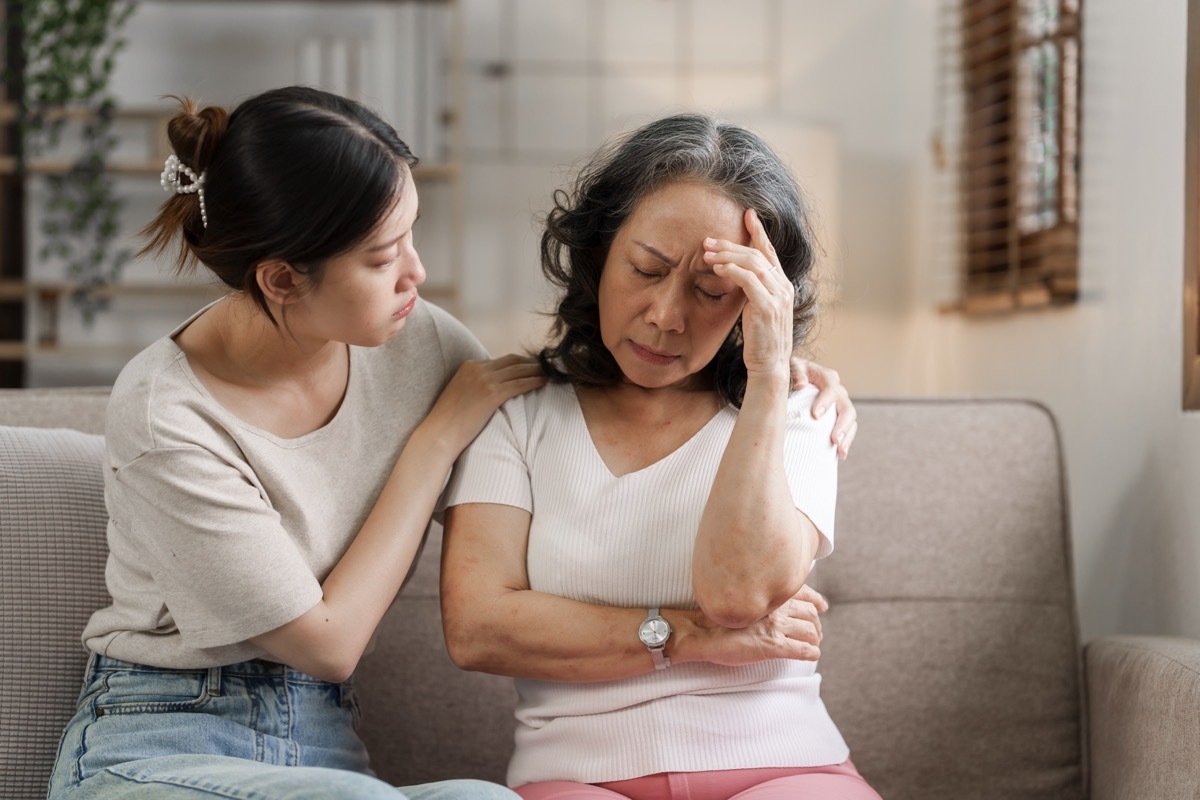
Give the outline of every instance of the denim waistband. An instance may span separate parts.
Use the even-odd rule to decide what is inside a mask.
[[[88,664],[88,673],[110,671],[138,671],[168,673],[207,673],[218,680],[221,675],[254,678],[280,678],[295,682],[315,683],[323,684],[327,682],[280,663],[259,659],[223,665],[188,668],[175,668],[154,666],[129,662],[92,652]]]

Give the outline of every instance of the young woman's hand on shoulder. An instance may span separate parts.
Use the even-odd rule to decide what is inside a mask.
[[[442,392],[434,407],[420,427],[436,441],[461,452],[483,428],[496,410],[507,400],[542,386],[546,380],[536,358],[512,354],[490,360],[471,360],[464,362]]]

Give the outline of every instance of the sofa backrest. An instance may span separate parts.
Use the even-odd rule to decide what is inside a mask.
[[[1029,402],[982,400],[858,401],[860,429],[850,457],[841,468],[835,553],[814,570],[812,583],[830,599],[821,662],[824,701],[848,742],[856,765],[885,798],[1021,797],[1066,800],[1082,797],[1084,776],[1080,657],[1060,441],[1052,415],[1043,407]]]
[[[849,743],[856,764],[886,798],[1082,798],[1081,709],[1079,659],[1059,438],[1046,409],[1019,401],[858,400],[861,432],[841,472],[835,554],[817,566],[812,580],[830,599],[821,666],[826,703]],[[0,797],[42,797],[59,730],[71,713],[85,658],[77,633],[103,597],[104,519],[98,438],[60,431],[39,435],[16,428],[0,428],[0,637]],[[514,691],[506,678],[461,672],[449,661],[442,641],[437,596],[439,533],[435,528],[410,582],[389,612],[355,679],[363,707],[362,731],[379,776],[401,785],[454,776],[502,779],[512,740]],[[0,426],[74,427],[94,433],[102,428],[103,391],[0,391]],[[59,471],[50,480],[30,481],[34,462]]]
[[[103,575],[106,553],[102,474],[103,441],[100,437],[107,394],[104,390],[64,392],[0,391],[0,426],[27,425],[48,427],[0,427],[0,798],[45,798],[47,781],[60,734],[75,707],[85,656],[78,637],[92,610],[108,602]],[[76,426],[91,433],[62,429]]]

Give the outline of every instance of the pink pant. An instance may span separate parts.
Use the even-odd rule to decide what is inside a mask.
[[[683,773],[662,773],[626,780],[596,784],[588,784],[566,781],[537,782],[518,787],[514,790],[525,800],[881,800],[880,796],[871,788],[848,759],[843,764],[809,768],[773,768]]]

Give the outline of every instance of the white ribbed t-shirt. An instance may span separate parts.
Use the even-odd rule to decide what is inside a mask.
[[[728,405],[678,450],[640,471],[615,478],[595,448],[572,386],[555,383],[507,402],[462,457],[446,494],[446,504],[489,503],[517,506],[533,514],[526,553],[530,588],[584,602],[618,607],[695,609],[691,571],[692,553],[700,518],[739,411]],[[741,668],[694,662],[622,680],[592,683],[571,683],[518,679],[516,747],[507,778],[511,787],[548,779],[603,783],[657,773],[837,764],[847,759],[849,750],[821,701],[815,663],[773,660]],[[823,533],[818,558],[832,551],[837,461],[830,439],[834,414],[813,421],[809,410],[817,392],[809,388],[790,397],[784,463],[795,503]]]

